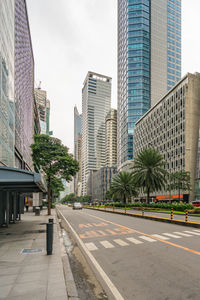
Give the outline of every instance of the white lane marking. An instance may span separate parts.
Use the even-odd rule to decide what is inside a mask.
[[[137,244],[142,244],[143,242],[131,237],[127,238],[126,239],[132,243]]]
[[[173,238],[181,238],[181,236],[176,235],[169,233],[163,233],[163,234]]]
[[[125,300],[119,292],[115,285],[114,285],[110,279],[98,263],[97,261],[91,253],[84,244],[82,240],[80,239],[78,235],[70,224],[59,210],[60,215],[62,215],[63,219],[64,219],[68,226],[71,230],[76,238],[76,239],[78,243],[82,248],[89,258],[99,273],[105,283],[116,300]]]
[[[114,247],[110,242],[106,241],[100,241],[101,244],[106,248],[114,248]]]
[[[116,239],[112,241],[114,241],[114,242],[121,246],[128,246],[129,244],[120,239]]]
[[[89,243],[85,243],[85,245],[89,251],[91,251],[98,250],[98,249],[95,245],[95,244],[91,242]]]
[[[157,240],[151,238],[146,236],[139,236],[139,238],[143,239],[149,242],[156,242]]]
[[[151,235],[157,238],[165,240],[169,240],[171,238],[167,237],[157,234],[153,234]]]
[[[192,231],[199,232],[200,232],[200,230],[194,230]]]
[[[200,231],[199,233],[192,231],[183,231],[190,234],[191,234],[200,236]]]
[[[191,237],[192,235],[191,234],[187,234],[182,232],[173,232],[176,234],[187,237]]]

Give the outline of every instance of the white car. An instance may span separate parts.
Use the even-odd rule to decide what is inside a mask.
[[[73,209],[82,209],[82,204],[78,202],[75,202],[73,205]]]

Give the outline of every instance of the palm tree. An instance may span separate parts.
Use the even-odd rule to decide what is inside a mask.
[[[121,172],[115,176],[112,182],[110,187],[110,191],[112,194],[113,195],[118,197],[122,199],[124,203],[127,203],[128,198],[129,198],[132,196],[137,196],[137,192],[135,188],[132,174],[127,172]]]
[[[165,161],[164,163],[163,157],[158,150],[151,148],[150,149],[146,149],[142,150],[134,160],[134,163],[132,168],[133,170],[132,174],[133,176],[134,181],[137,187],[141,188],[143,191],[147,193],[147,203],[149,203],[149,200],[150,192],[152,192],[160,190],[165,186],[167,179],[168,172],[164,169]]]
[[[179,194],[179,200],[180,202],[180,197],[181,191],[191,191],[190,176],[190,172],[184,171],[186,170],[182,170],[170,174],[170,184],[168,185],[168,189],[171,190],[178,190]]]

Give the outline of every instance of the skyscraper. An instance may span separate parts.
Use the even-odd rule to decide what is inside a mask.
[[[112,79],[110,77],[91,72],[88,72],[84,84],[82,91],[82,194],[85,195],[87,190],[86,187],[87,183],[87,179],[91,170],[97,170],[106,165],[106,154],[105,147],[106,149],[105,136],[105,118],[110,109],[111,103],[111,83]]]
[[[49,129],[50,110],[50,102],[47,98],[47,92],[39,87],[40,88],[35,88],[34,92],[37,105],[39,113],[40,124],[41,130],[41,134],[50,134]]]
[[[125,167],[132,158],[134,154],[133,143],[133,133],[136,121],[153,105],[181,78],[181,1],[177,0],[118,0],[118,168]]]
[[[81,192],[81,156],[82,138],[82,114],[79,114],[77,107],[75,105],[74,110],[74,157],[79,163],[79,169],[78,173],[74,176],[74,194],[80,196]]]
[[[5,166],[14,167],[14,133],[15,127],[14,104],[14,30],[15,26],[14,17],[14,9],[15,5],[14,0],[9,0],[5,1],[0,1],[0,166]]]
[[[106,140],[106,166],[109,167],[116,166],[117,164],[117,110],[112,108],[108,113],[106,116]]]
[[[33,143],[34,125],[34,61],[31,38],[26,2],[25,0],[15,0],[15,165],[20,168],[27,169],[31,169],[33,168],[30,145]]]

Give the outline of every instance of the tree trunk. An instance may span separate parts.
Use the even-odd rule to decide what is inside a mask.
[[[150,190],[150,188],[147,188],[147,204],[149,204]]]
[[[50,182],[50,178],[48,178],[48,215],[51,215],[51,193]]]
[[[123,201],[125,205],[126,203],[126,196],[124,194],[124,198]]]

